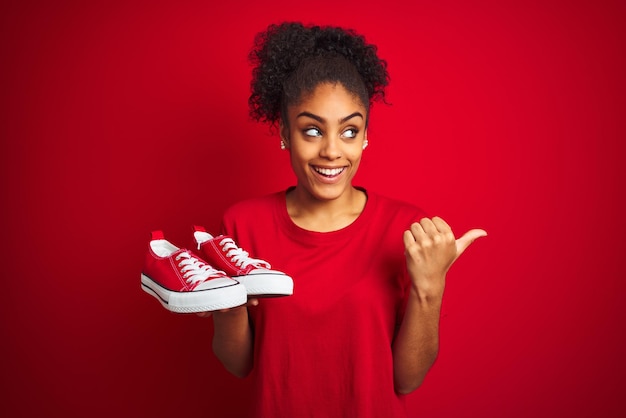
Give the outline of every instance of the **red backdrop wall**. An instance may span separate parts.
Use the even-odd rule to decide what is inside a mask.
[[[291,20],[353,27],[378,46],[390,69],[389,105],[374,106],[367,148],[357,184],[416,204],[447,219],[458,234],[472,227],[485,227],[490,236],[475,243],[450,271],[442,321],[440,358],[422,387],[408,398],[412,417],[624,416],[626,287],[621,258],[624,249],[625,63],[624,2],[616,1],[336,2],[195,1],[166,2],[134,1],[3,2],[0,14],[2,91],[1,95],[2,279],[0,372],[2,416],[239,417],[245,408],[249,382],[229,376],[211,354],[212,320],[168,313],[139,289],[139,274],[150,230],[163,229],[172,241],[187,245],[191,225],[198,223],[217,231],[223,210],[235,201],[285,188],[293,183],[286,153],[280,151],[278,138],[246,116],[250,68],[245,60],[254,35],[272,22]]]

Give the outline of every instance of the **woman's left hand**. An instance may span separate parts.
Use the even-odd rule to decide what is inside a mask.
[[[408,271],[414,286],[420,296],[428,298],[433,297],[442,298],[444,289],[446,273],[455,260],[463,253],[474,240],[487,235],[486,231],[479,229],[472,229],[456,240],[449,225],[442,219],[437,216],[431,219],[425,218],[411,225],[410,230],[405,231],[404,236],[405,253]]]

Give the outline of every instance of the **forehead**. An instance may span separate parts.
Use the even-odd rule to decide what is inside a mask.
[[[358,111],[364,114],[368,111],[359,96],[349,91],[341,83],[321,83],[314,88],[311,92],[304,93],[298,102],[289,107],[289,116],[295,115],[302,111],[307,111],[320,116],[342,116]]]

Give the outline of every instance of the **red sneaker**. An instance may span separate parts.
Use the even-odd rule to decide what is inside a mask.
[[[186,249],[180,249],[164,239],[163,232],[154,230],[145,261],[141,277],[141,285],[143,290],[157,299],[167,309],[173,312],[182,313],[205,312],[235,307],[246,303],[247,297],[244,286],[221,271],[215,269]]]
[[[215,237],[211,235],[202,226],[194,226],[194,241],[202,257],[234,279],[238,280],[245,286],[248,296],[261,297],[286,296],[293,294],[293,279],[281,271],[271,270],[271,265],[263,260],[251,258],[249,253],[238,247],[232,238],[223,235]]]

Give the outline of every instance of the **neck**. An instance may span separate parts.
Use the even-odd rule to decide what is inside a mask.
[[[339,198],[330,200],[323,200],[317,199],[301,188],[297,187],[287,194],[287,210],[293,222],[301,228],[318,232],[329,232],[344,228],[356,220],[363,210],[367,200],[366,194],[361,190],[352,187],[342,194]]]

